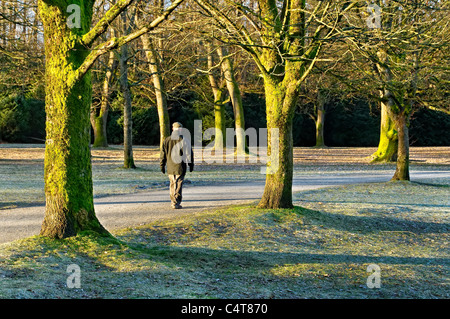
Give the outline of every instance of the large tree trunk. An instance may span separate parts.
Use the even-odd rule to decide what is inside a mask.
[[[124,107],[123,111],[124,121],[123,123],[124,127],[124,168],[136,168],[134,163],[132,141],[132,108],[131,93],[128,81],[128,44],[121,45],[121,52],[119,61],[120,69],[120,85],[124,101]],[[126,33],[126,9],[121,15],[124,33]]]
[[[39,8],[45,31],[46,78],[46,141],[44,170],[46,203],[45,214],[41,230],[41,235],[55,238],[62,238],[75,235],[82,231],[89,230],[101,233],[107,233],[95,216],[93,200],[93,190],[90,147],[90,123],[89,118],[92,88],[91,83],[91,76],[89,72],[78,81],[72,81],[74,73],[89,52],[79,42],[75,41],[73,32],[84,32],[88,31],[84,29],[74,31],[68,28],[66,23],[65,8],[47,5],[45,1],[39,1]],[[89,26],[91,18],[88,11],[83,17],[82,26]]]
[[[123,116],[124,118],[123,124],[124,134],[124,168],[136,168],[134,163],[132,141],[132,111],[131,94],[128,81],[128,65],[127,61],[128,57],[128,49],[126,44],[121,47],[120,66],[120,85],[123,96],[124,102]]]
[[[296,99],[296,90],[292,88],[284,88],[280,85],[273,84],[266,81],[265,86],[268,138],[268,154],[277,159],[267,164],[271,165],[273,170],[267,172],[265,186],[263,195],[258,205],[261,208],[289,208],[293,207],[292,200],[293,162],[293,147],[292,122],[294,111],[294,107]],[[278,140],[278,150],[272,146],[273,140],[271,134],[273,134],[273,130],[278,130],[279,139]],[[278,152],[278,154],[273,154],[273,152]]]
[[[169,115],[167,107],[167,101],[164,83],[161,72],[161,62],[153,43],[148,34],[141,35],[142,46],[145,51],[146,57],[149,64],[149,70],[151,73],[157,105],[158,116],[159,120],[160,134],[160,147],[161,147],[166,137],[170,136],[171,132],[170,127],[170,122]]]
[[[213,93],[214,103],[215,132],[214,141],[214,150],[217,155],[223,155],[218,153],[218,152],[222,151],[226,141],[225,126],[225,109],[223,89],[219,84],[220,80],[217,80],[213,73],[214,63],[212,48],[211,44],[207,42],[207,63],[209,71],[208,76],[211,87]]]
[[[381,117],[380,134],[380,138],[378,148],[376,152],[371,155],[371,162],[391,162],[396,161],[397,157],[397,152],[398,144],[397,133],[394,123],[389,115],[386,103],[381,102]],[[392,103],[392,101],[387,103]]]
[[[261,27],[256,34],[258,38],[255,42],[252,33],[248,33],[244,26],[234,21],[208,1],[195,0],[214,17],[224,32],[221,34],[229,34],[234,37],[233,32],[238,35],[230,41],[241,45],[252,57],[256,63],[264,79],[269,152],[273,152],[271,145],[271,130],[279,129],[279,144],[278,169],[266,175],[266,183],[263,196],[258,206],[264,208],[281,208],[292,207],[293,150],[292,131],[292,121],[295,109],[298,90],[310,73],[317,60],[319,53],[324,42],[331,37],[338,21],[342,18],[343,14],[355,6],[354,2],[346,4],[345,9],[337,13],[332,1],[318,1],[307,8],[305,0],[295,0],[282,2],[272,1],[258,1],[258,14],[253,16]],[[306,23],[306,13],[311,8],[313,12],[311,18]],[[334,23],[328,20],[333,16],[337,17]]]
[[[393,116],[393,117],[398,133],[398,155],[396,166],[396,170],[394,175],[391,180],[403,180],[410,181],[409,166],[409,127],[408,129],[409,116],[402,112]]]
[[[390,89],[395,87],[392,83],[393,76],[390,68],[388,64],[389,58],[385,50],[381,49],[376,53],[382,62],[376,65],[379,71],[383,76],[387,84],[383,90],[382,95],[387,101],[386,108],[387,114],[394,123],[397,133],[398,144],[397,157],[397,162],[396,171],[391,180],[410,180],[409,171],[409,128],[408,130],[410,113],[412,108],[412,102],[410,101],[406,104],[400,102],[403,98],[401,90],[397,91]],[[399,92],[400,97],[395,96],[395,92]]]
[[[103,234],[109,234],[94,215],[93,190],[90,145],[90,108],[92,96],[92,87],[90,69],[100,55],[126,43],[157,26],[178,6],[181,0],[176,1],[156,19],[154,24],[138,31],[131,36],[120,41],[116,38],[101,45],[93,50],[90,50],[92,43],[102,34],[109,23],[130,4],[131,0],[123,1],[101,20],[94,28],[90,31],[94,1],[76,1],[80,9],[79,26],[68,26],[67,1],[38,0],[39,12],[44,28],[45,54],[46,108],[46,142],[44,168],[46,207],[40,235],[56,238],[62,238],[75,235],[85,231],[91,231]]]
[[[326,114],[325,110],[325,106],[326,98],[323,93],[319,89],[317,102],[316,106],[316,110],[317,116],[315,121],[316,127],[316,147],[323,147],[325,146],[324,137],[324,132],[325,114]]]
[[[231,60],[229,56],[227,56],[227,52],[225,48],[219,47],[217,50],[219,57],[222,61],[221,65],[230,99],[232,103],[235,121],[236,141],[236,151],[237,155],[246,153],[245,124],[244,112],[241,94],[239,87],[234,75],[233,65]]]
[[[112,50],[109,55],[109,56],[105,78],[103,82],[101,102],[99,109],[91,108],[91,124],[93,128],[94,138],[93,147],[108,147],[107,134],[107,123],[109,108],[109,102],[111,81],[113,77],[113,73],[116,67],[115,58],[115,54]]]
[[[220,155],[220,152],[223,151],[226,141],[226,137],[225,130],[226,132],[225,119],[225,105],[223,102],[222,94],[223,96],[223,91],[219,90],[215,96],[214,103],[215,129],[214,146],[215,154]]]

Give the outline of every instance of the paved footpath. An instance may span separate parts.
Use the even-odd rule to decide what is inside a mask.
[[[117,229],[142,225],[161,219],[200,212],[200,211],[227,205],[254,202],[261,198],[264,188],[264,182],[240,182],[202,186],[186,185],[183,189],[183,210],[171,210],[168,189],[104,197],[94,199],[96,214],[103,225],[110,231]],[[0,211],[0,243],[3,243],[39,234],[45,207],[42,205],[29,207],[17,208]],[[306,176],[294,177],[293,191],[309,190],[338,185],[388,181],[392,176],[394,172],[379,171],[355,172],[347,171],[340,174],[321,174]],[[450,171],[437,171],[423,169],[411,172],[411,181],[419,181],[425,179],[443,178],[450,179]]]

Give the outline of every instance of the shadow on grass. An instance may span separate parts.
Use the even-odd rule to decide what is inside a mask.
[[[450,258],[423,257],[370,256],[361,254],[300,253],[290,252],[220,249],[204,247],[189,247],[152,244],[152,235],[144,238],[148,243],[138,242],[142,239],[132,235],[113,237],[101,237],[94,234],[85,235],[63,240],[52,240],[37,236],[24,241],[21,250],[17,250],[8,257],[14,267],[1,265],[0,276],[14,285],[15,289],[26,290],[27,298],[163,298],[287,298],[310,297],[314,298],[329,297],[349,298],[362,297],[423,297],[421,290],[429,292],[429,281],[411,292],[408,273],[397,278],[389,278],[383,281],[383,292],[361,289],[368,276],[366,268],[369,263],[383,265],[383,271],[390,265],[396,269],[421,269],[424,274],[439,271],[440,267],[450,263]],[[65,270],[69,264],[77,264],[81,267],[82,289],[67,289],[66,284],[69,274]],[[444,295],[444,287],[437,287],[437,295]],[[138,265],[152,265],[143,270]],[[307,212],[314,215],[319,212]]]
[[[387,231],[398,232],[410,232],[419,234],[428,233],[450,233],[450,224],[408,220],[401,218],[382,216],[352,216],[334,213],[330,213],[321,211],[305,210],[301,214],[306,217],[319,222],[326,227],[346,231],[366,233],[371,233]],[[379,214],[379,210],[375,209],[363,209],[359,211],[362,213]]]
[[[437,187],[450,188],[450,185],[448,184],[437,184],[433,183],[419,182],[415,181],[410,183],[415,184],[427,186]]]
[[[234,269],[240,272],[244,269],[248,269],[252,271],[260,271],[270,269],[281,264],[315,264],[319,263],[328,264],[340,264],[344,263],[355,264],[369,264],[374,263],[400,265],[411,265],[450,264],[450,258],[407,257],[381,256],[375,256],[344,254],[325,254],[278,252],[242,251],[223,249],[217,249],[190,247],[177,247],[157,246],[149,248],[138,248],[134,243],[129,243],[130,247],[147,252],[153,259],[166,263],[173,263],[173,265],[184,265],[189,270],[194,270],[199,268],[208,268],[212,270],[220,268]]]

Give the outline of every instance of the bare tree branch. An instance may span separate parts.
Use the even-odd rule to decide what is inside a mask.
[[[77,70],[72,80],[74,83],[85,75],[95,62],[100,56],[125,44],[139,37],[143,34],[151,31],[160,25],[184,0],[176,0],[168,7],[157,17],[150,23],[137,30],[134,32],[122,37],[118,38],[115,37],[107,41],[96,46]]]
[[[87,33],[82,37],[82,42],[88,47],[90,47],[98,37],[106,31],[109,26],[121,12],[125,10],[134,0],[120,0],[115,4],[106,12],[104,17]]]

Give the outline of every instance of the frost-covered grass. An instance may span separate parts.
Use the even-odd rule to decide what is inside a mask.
[[[94,197],[160,189],[168,185],[168,177],[160,172],[158,147],[150,146],[135,146],[134,151],[134,156],[137,169],[123,169],[123,150],[119,145],[107,148],[92,149]],[[14,144],[0,144],[0,210],[5,209],[36,204],[41,204],[45,202],[44,188],[44,145]],[[384,164],[368,165],[366,157],[373,152],[375,148],[327,148],[323,149],[309,148],[294,148],[294,177],[309,176],[324,174],[333,174],[337,176],[341,174],[373,171],[393,174],[395,168],[394,164]],[[264,181],[266,176],[260,173],[261,163],[227,163],[226,159],[221,163],[208,163],[209,158],[205,158],[203,162],[196,163],[194,172],[187,175],[186,179],[194,184],[207,184],[229,182],[252,181]],[[450,162],[450,148],[446,147],[439,148],[411,148],[411,158],[413,159],[412,170],[423,167],[436,170],[448,170]]]
[[[114,233],[115,238],[99,238],[91,234],[63,240],[53,240],[37,237],[0,245],[0,298],[436,298],[449,299],[449,236],[450,226],[448,198],[450,188],[416,183],[375,183],[337,187],[297,193],[294,209],[258,209],[250,205],[228,207],[157,222],[137,228],[120,230]],[[81,272],[81,287],[69,289],[66,284],[69,275],[66,271],[69,264],[79,265]],[[381,288],[368,288],[367,281],[372,272],[367,272],[367,267],[373,264],[380,266]]]

